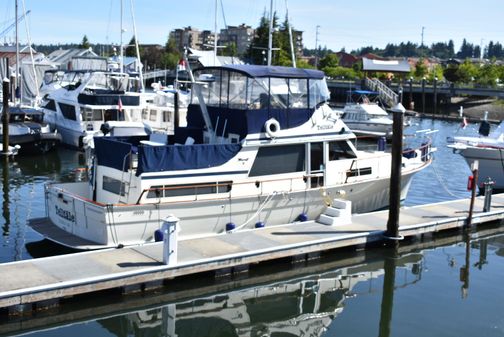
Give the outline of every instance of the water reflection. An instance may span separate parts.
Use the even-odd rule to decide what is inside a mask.
[[[9,183],[9,159],[5,155],[2,159],[2,192],[3,197],[2,204],[2,215],[5,221],[2,227],[2,234],[4,237],[8,235],[9,231],[10,223],[10,216],[9,193],[10,188]]]
[[[65,303],[49,312],[42,312],[21,321],[9,320],[0,325],[0,335],[41,331],[66,326],[66,334],[83,328],[82,322],[96,322],[106,333],[99,335],[130,336],[197,336],[201,337],[226,336],[322,336],[337,321],[348,303],[377,295],[381,295],[380,318],[377,335],[384,337],[392,335],[394,296],[398,289],[405,289],[422,283],[423,273],[427,271],[424,251],[441,246],[451,246],[469,243],[470,250],[480,250],[479,261],[473,267],[481,268],[485,264],[488,246],[497,251],[504,246],[504,228],[497,226],[478,231],[478,240],[466,241],[470,236],[463,233],[430,237],[425,241],[420,240],[402,243],[398,248],[360,251],[338,251],[313,262],[309,261],[301,265],[293,265],[289,263],[262,266],[241,278],[217,279],[207,276],[201,278],[193,277],[172,281],[161,291],[121,297],[115,293],[102,294],[91,299],[87,297]],[[469,272],[463,274],[462,287],[466,295],[469,287]],[[470,266],[467,253],[464,262]],[[450,262],[443,267],[453,268]]]
[[[25,245],[27,241],[40,240],[40,236],[27,228],[28,218],[45,216],[44,183],[54,181],[73,181],[85,179],[85,171],[76,169],[85,161],[82,153],[66,149],[60,149],[42,155],[18,156],[6,163],[2,162],[2,216],[0,220],[0,226],[2,231],[0,255],[0,262],[9,262],[29,258]]]

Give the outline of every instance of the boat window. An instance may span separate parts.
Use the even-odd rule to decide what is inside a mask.
[[[118,195],[125,196],[125,184],[119,180],[107,176],[103,176],[103,181],[102,186],[103,190],[113,193]]]
[[[329,160],[332,161],[342,159],[355,158],[357,157],[349,145],[346,141],[331,141],[333,142],[329,142]]]
[[[228,181],[224,182],[216,182],[204,183],[190,184],[176,185],[156,186],[152,186],[149,190],[147,194],[147,198],[175,197],[207,194],[226,193],[231,191],[232,187],[232,181]]]
[[[142,109],[142,118],[143,120],[147,120],[147,119],[149,115],[149,111],[148,109],[144,109],[143,111]]]
[[[309,108],[315,108],[319,104],[328,101],[330,97],[330,94],[325,78],[319,80],[313,79],[309,79]]]
[[[63,103],[58,103],[58,104],[63,115],[66,119],[68,119],[76,121],[77,119],[75,111],[75,106]]]
[[[124,113],[116,109],[106,109],[104,113],[104,121],[120,121],[124,120]]]
[[[255,78],[253,79],[249,79],[247,85],[247,94],[249,109],[264,109],[268,108],[269,103],[268,84],[268,79],[262,78]]]
[[[272,108],[279,108],[286,109],[288,104],[289,88],[288,79],[284,78],[270,78],[270,104]]]
[[[52,111],[56,111],[56,105],[54,100],[52,99],[48,99],[46,104],[45,104],[44,108]]]
[[[213,69],[204,72],[206,73],[200,75],[200,78],[205,78],[205,84],[200,86],[201,88],[202,95],[204,99],[207,106],[211,106],[218,107],[220,104],[220,94],[221,74],[220,70]]]
[[[157,120],[157,110],[152,109],[151,111],[150,109],[150,113],[149,120],[154,122],[155,121]]]
[[[362,168],[352,169],[348,171],[347,172],[347,177],[353,177],[357,176],[368,175],[372,174],[372,168],[370,167],[365,167],[367,168]]]
[[[97,109],[81,108],[82,119],[85,121],[103,121],[103,110],[101,109]]]
[[[241,74],[235,72],[231,72],[229,78],[229,89],[228,104],[230,108],[238,109],[242,109],[246,108],[247,96],[247,77]],[[224,86],[223,87],[223,95],[225,95]]]
[[[307,89],[308,81],[305,79],[289,79],[289,108],[308,108],[308,98],[307,94],[308,90]]]
[[[297,172],[304,171],[305,153],[305,144],[295,144],[293,145],[262,147],[259,150],[249,174],[250,177],[277,174]]]
[[[311,143],[310,146],[310,156],[311,162],[310,164],[311,172],[322,171],[324,162],[323,161],[323,144],[322,142],[319,142],[315,143]]]
[[[172,120],[172,116],[171,118],[172,112],[170,111],[163,111],[163,122],[171,122]]]

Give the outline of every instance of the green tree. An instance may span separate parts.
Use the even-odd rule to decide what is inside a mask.
[[[339,65],[339,57],[335,54],[329,54],[323,58],[319,61],[319,65],[320,69],[328,68],[332,68],[340,66]]]
[[[436,77],[438,81],[443,79],[444,75],[442,66],[438,65],[436,65],[429,71],[428,76],[429,81],[433,81]]]
[[[89,41],[87,35],[84,35],[81,43],[79,46],[79,48],[84,49],[89,49],[91,46]]]
[[[424,77],[428,74],[428,70],[426,65],[425,64],[425,59],[423,58],[421,58],[416,62],[415,66],[414,75],[415,77],[420,79]]]
[[[476,77],[476,83],[481,84],[479,85],[494,87],[498,84],[497,79],[499,79],[499,71],[498,67],[494,64],[485,64],[485,65],[478,69],[478,73]]]
[[[465,83],[469,83],[471,82],[477,77],[478,73],[478,69],[469,59],[465,59],[464,63],[460,64],[457,70],[458,82]]]
[[[322,69],[326,75],[330,77],[337,78],[353,79],[357,76],[356,75],[355,71],[351,68],[350,68],[338,66],[334,67],[326,67]]]
[[[129,42],[125,49],[125,56],[131,57],[135,57],[137,56],[136,49],[136,39],[134,35]],[[140,54],[141,56],[142,54],[142,48],[139,48]]]

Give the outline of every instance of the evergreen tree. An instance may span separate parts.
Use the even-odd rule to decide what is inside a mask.
[[[134,35],[129,42],[125,49],[125,56],[131,57],[135,57],[137,56],[136,51],[136,40]],[[142,52],[140,49],[140,54],[142,54]]]
[[[79,48],[84,49],[89,49],[90,47],[90,43],[88,39],[87,35],[84,35],[81,43],[79,47]]]
[[[455,55],[454,43],[453,40],[450,39],[448,43],[448,53],[447,57],[449,58],[453,58]]]

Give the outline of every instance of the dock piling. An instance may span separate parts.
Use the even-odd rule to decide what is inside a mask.
[[[390,184],[389,213],[389,217],[387,223],[387,229],[385,233],[385,237],[394,240],[400,239],[399,232],[399,216],[400,200],[402,153],[403,124],[404,114],[401,110],[393,110],[393,123],[392,146],[392,158]]]
[[[7,157],[9,150],[9,135],[8,131],[9,113],[9,90],[10,82],[8,78],[3,78],[3,84],[2,88],[3,92],[3,100],[2,123],[3,130],[2,149],[2,153]]]
[[[472,163],[471,167],[472,175],[472,183],[470,187],[471,193],[471,195],[470,204],[468,217],[466,222],[466,226],[467,228],[471,227],[472,223],[473,212],[475,199],[476,195],[476,187],[478,184],[478,172],[479,162],[480,161],[476,160]]]

